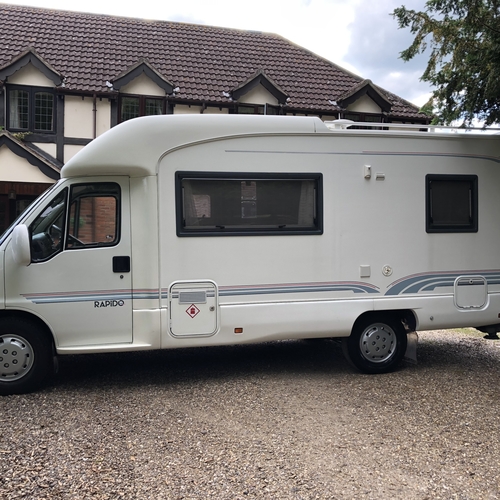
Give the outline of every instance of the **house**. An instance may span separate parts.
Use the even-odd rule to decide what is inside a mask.
[[[178,113],[230,113],[312,115],[328,120],[347,118],[355,121],[426,124],[429,119],[409,102],[274,34],[181,23],[158,21],[79,13],[0,4],[0,31],[2,39],[0,58],[0,232],[4,229],[26,205],[58,179],[61,166],[90,141],[118,123],[142,115]]]

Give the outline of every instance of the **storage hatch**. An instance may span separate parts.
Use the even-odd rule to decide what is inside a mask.
[[[485,306],[487,299],[487,280],[482,276],[461,276],[456,279],[454,288],[455,290],[455,303],[457,307],[461,309],[479,309]]]
[[[174,282],[169,289],[169,317],[170,323],[169,330],[172,336],[179,337],[212,336],[218,331],[218,292],[217,285],[211,281],[184,281],[180,282]]]

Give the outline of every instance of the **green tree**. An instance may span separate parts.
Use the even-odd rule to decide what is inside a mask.
[[[458,120],[468,126],[474,118],[484,122],[485,126],[500,122],[500,0],[428,0],[423,11],[410,10],[403,6],[394,10],[393,15],[397,20],[400,28],[409,28],[414,37],[413,43],[399,55],[403,60],[408,61],[418,54],[428,50],[429,56],[426,69],[420,79],[428,82],[435,88],[430,102],[425,107],[434,109],[438,123],[445,124]]]

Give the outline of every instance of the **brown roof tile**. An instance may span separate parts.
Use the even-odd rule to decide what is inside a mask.
[[[231,103],[228,93],[262,70],[289,97],[288,106],[294,110],[336,114],[338,108],[332,103],[358,85],[363,79],[275,34],[257,32],[190,24],[116,17],[0,4],[0,28],[3,44],[0,54],[0,68],[4,67],[23,51],[31,47],[65,78],[65,91],[110,93],[106,82],[111,81],[144,58],[165,79],[180,89],[174,96],[181,100],[195,100],[218,104]],[[378,86],[378,90],[392,103],[391,115],[409,119],[424,118],[417,107]]]

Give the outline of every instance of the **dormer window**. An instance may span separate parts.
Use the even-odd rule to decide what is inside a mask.
[[[273,80],[272,80],[261,70],[259,70],[247,80],[231,90],[230,95],[235,102],[234,113],[241,114],[274,115],[278,115],[283,113],[282,106],[286,104],[288,97]]]
[[[270,115],[277,115],[281,114],[280,107],[269,104],[256,105],[250,104],[238,104],[235,108],[237,114],[247,114]]]
[[[258,105],[245,104],[241,105],[237,105],[236,109],[238,114],[253,114],[264,115],[264,105]]]
[[[8,129],[11,131],[28,131],[38,133],[53,133],[55,130],[55,95],[52,90],[41,87],[15,86],[10,86],[8,92],[7,108],[8,118]]]
[[[344,119],[350,120],[354,122],[361,122],[382,123],[385,121],[383,115],[373,115],[365,113],[352,113],[346,112],[343,116]],[[365,127],[357,125],[349,127],[352,129],[369,129],[373,130],[377,129],[381,130],[383,128],[379,127],[367,126]]]
[[[141,116],[145,116],[165,114],[165,108],[164,104],[165,100],[161,98],[156,98],[141,96],[122,96],[120,99],[120,120],[121,122]]]
[[[136,117],[165,114],[167,103],[166,96],[171,95],[174,88],[172,84],[168,81],[152,66],[146,60],[142,59],[129,68],[111,82],[114,90],[120,92],[120,97],[118,103],[118,114],[117,118],[118,122],[123,122]]]

